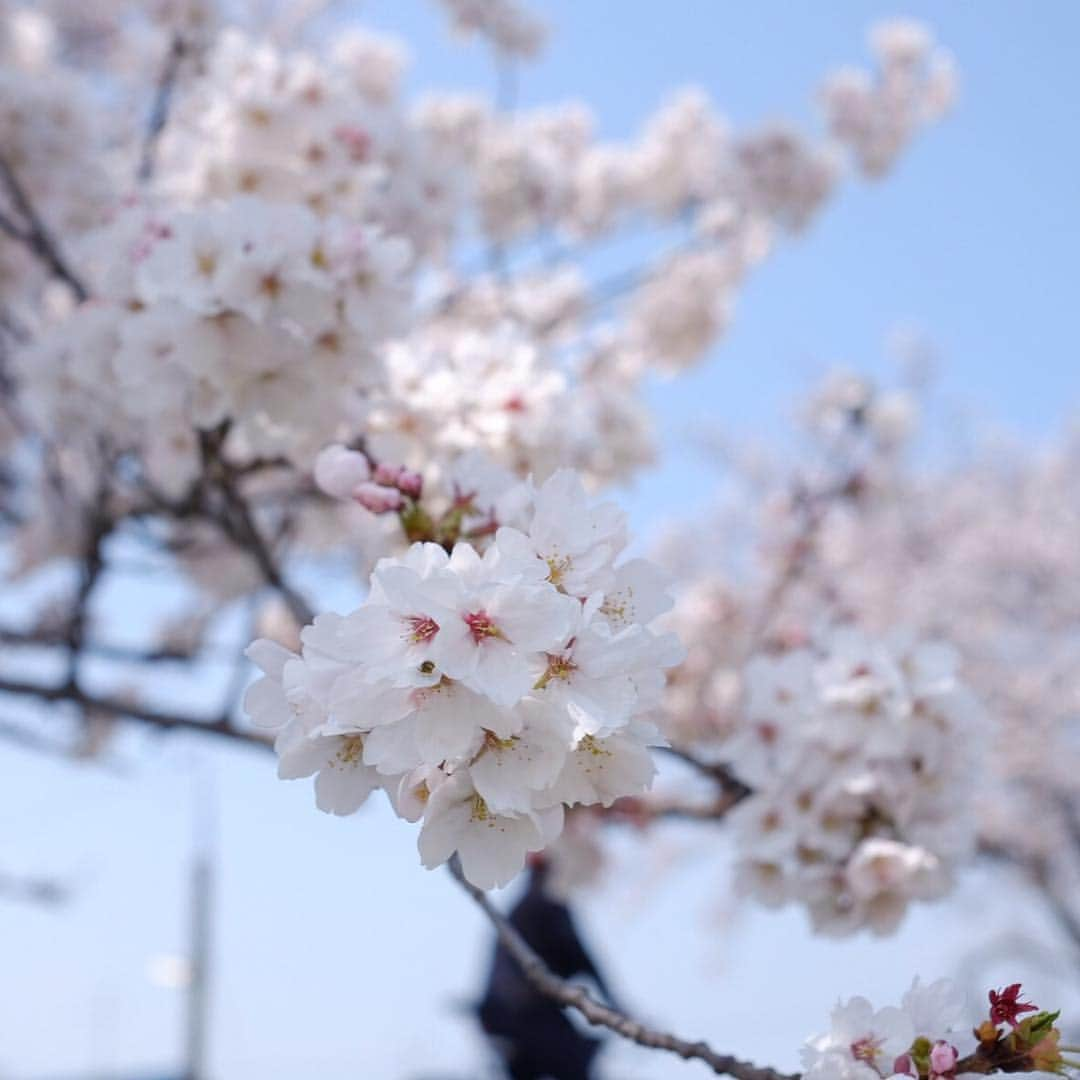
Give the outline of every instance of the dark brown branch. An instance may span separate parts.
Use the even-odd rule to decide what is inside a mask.
[[[688,750],[672,745],[658,748],[669,755],[676,758],[718,784],[722,792],[732,805],[743,800],[753,793],[751,789],[735,775],[727,764],[720,762],[711,762],[703,760]]]
[[[229,513],[222,518],[221,522],[236,543],[250,553],[265,581],[279,593],[300,626],[313,622],[314,613],[308,603],[288,582],[279,568],[267,542],[261,534],[248,505],[229,474],[225,473],[221,479],[220,485]]]
[[[639,1045],[671,1052],[686,1060],[699,1060],[711,1067],[715,1074],[733,1076],[738,1080],[799,1080],[798,1076],[751,1064],[729,1055],[717,1053],[703,1041],[692,1042],[648,1027],[616,1009],[601,1004],[583,987],[556,976],[505,917],[490,901],[484,892],[466,881],[456,856],[448,864],[452,874],[491,922],[501,943],[519,965],[526,979],[537,991],[563,1007],[576,1009],[590,1024],[604,1027]]]
[[[16,212],[22,220],[22,224],[17,223],[6,215],[0,214],[0,229],[13,239],[27,247],[52,275],[65,282],[72,290],[80,303],[89,298],[89,291],[79,277],[72,271],[48,228],[38,214],[29,197],[8,161],[0,156],[0,178]]]
[[[73,685],[77,682],[78,668],[82,653],[90,602],[94,591],[105,570],[104,545],[114,525],[106,512],[108,495],[107,480],[103,478],[99,488],[97,500],[87,515],[79,585],[66,630],[66,641],[68,649],[68,682]]]
[[[130,719],[161,730],[186,730],[225,737],[231,740],[268,749],[270,744],[258,734],[242,730],[225,719],[208,719],[146,707],[122,698],[93,695],[73,685],[48,686],[16,679],[0,678],[0,693],[6,693],[47,702],[70,703],[87,710],[103,713],[113,717]]]
[[[223,657],[208,657],[201,651],[169,647],[141,650],[103,642],[84,640],[79,645],[83,653],[107,660],[126,663],[185,662],[195,660],[216,659],[220,661]],[[25,631],[0,627],[0,644],[30,648],[69,648],[70,637],[63,632],[43,630],[37,631]]]
[[[264,538],[255,520],[251,506],[236,483],[244,474],[222,458],[222,445],[227,434],[227,425],[199,433],[204,472],[181,499],[170,499],[147,484],[142,485],[150,506],[130,513],[131,517],[160,513],[181,521],[200,517],[213,523],[240,549],[253,559],[264,581],[281,595],[295,620],[302,626],[313,621],[314,612],[302,595],[289,583],[279,566],[268,541]]]
[[[152,179],[155,169],[158,144],[167,122],[181,66],[187,50],[181,34],[175,34],[170,44],[159,78],[141,150],[136,180],[140,183],[145,183]]]
[[[675,820],[704,822],[721,820],[742,798],[719,792],[715,798],[707,801],[691,801],[674,798],[658,797],[621,799],[616,801],[610,808],[598,809],[596,814],[604,820],[616,823],[626,823],[639,828],[645,828],[656,822]]]

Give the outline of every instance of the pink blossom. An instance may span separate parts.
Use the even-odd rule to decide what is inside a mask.
[[[959,1055],[957,1049],[943,1040],[939,1040],[934,1045],[930,1054],[930,1074],[931,1080],[935,1078],[950,1078],[954,1076]]]

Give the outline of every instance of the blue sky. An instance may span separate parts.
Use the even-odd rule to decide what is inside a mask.
[[[652,388],[667,457],[626,499],[643,531],[702,497],[709,474],[693,464],[685,433],[707,420],[766,441],[785,439],[788,404],[816,375],[836,363],[882,371],[886,338],[898,324],[916,324],[941,350],[944,394],[979,415],[1040,439],[1066,419],[1080,396],[1076,353],[1080,77],[1075,60],[1080,4],[976,2],[885,4],[870,0],[651,3],[644,0],[553,0],[538,4],[556,31],[547,56],[521,78],[522,104],[581,97],[595,109],[603,135],[628,135],[673,86],[700,82],[737,125],[781,116],[812,123],[811,93],[830,65],[866,59],[865,29],[877,17],[901,13],[927,19],[957,56],[964,81],[956,113],[922,138],[883,184],[852,183],[805,236],[782,248],[742,292],[732,331],[710,362],[684,380]],[[72,879],[77,900],[62,912],[0,906],[0,1076],[29,1080],[168,1063],[178,1044],[180,998],[144,978],[151,955],[183,949],[185,857],[192,834],[193,772],[212,772],[218,793],[221,856],[213,1060],[219,1080],[475,1079],[480,1046],[454,1008],[477,988],[487,930],[443,876],[419,869],[412,831],[379,807],[342,822],[316,813],[307,784],[278,784],[267,757],[194,739],[162,741],[131,734],[118,757],[121,772],[61,764],[0,746],[1,866]],[[978,913],[990,923],[1037,917],[970,877],[955,902],[916,914],[899,937],[880,943],[807,941],[799,912],[734,914],[726,909],[723,842],[691,830],[671,830],[623,884],[612,883],[581,909],[615,984],[642,1014],[729,1049],[793,1067],[798,1041],[823,1024],[835,997],[862,991],[885,1005],[916,973],[939,975],[974,941],[964,927]],[[373,24],[406,33],[414,54],[413,88],[491,87],[491,74],[481,50],[451,42],[429,5],[418,0],[374,0],[360,7]],[[619,1051],[611,1075],[630,1080],[706,1075],[704,1070],[640,1052]]]

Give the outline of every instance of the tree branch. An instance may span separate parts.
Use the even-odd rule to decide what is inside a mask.
[[[264,581],[281,595],[295,620],[301,627],[313,621],[314,613],[307,601],[287,580],[255,519],[250,505],[236,482],[247,474],[224,460],[221,450],[227,431],[227,424],[217,429],[200,432],[200,447],[203,465],[203,473],[180,500],[170,499],[144,483],[144,490],[149,499],[151,512],[165,513],[178,520],[201,517],[213,523],[233,543],[253,559]]]
[[[252,556],[265,581],[279,593],[299,625],[303,626],[313,621],[314,613],[307,601],[288,583],[278,565],[266,541],[261,534],[245,499],[233,482],[231,475],[225,472],[221,478],[220,485],[230,515],[223,518],[222,523],[236,542]]]
[[[91,597],[106,568],[104,558],[104,545],[114,525],[106,511],[108,500],[107,472],[101,479],[95,503],[88,513],[85,527],[84,548],[80,566],[80,581],[66,629],[68,656],[68,682],[73,685],[77,682],[78,668],[82,654]]]
[[[590,1024],[604,1027],[639,1045],[671,1052],[686,1060],[699,1060],[711,1067],[715,1074],[733,1076],[738,1080],[800,1080],[797,1074],[784,1074],[770,1068],[759,1067],[729,1055],[717,1053],[703,1041],[692,1042],[648,1027],[615,1009],[600,1003],[583,987],[556,976],[505,917],[490,901],[484,892],[466,881],[456,856],[448,863],[452,874],[491,922],[501,943],[519,965],[524,976],[537,991],[563,1007],[576,1009]]]
[[[0,213],[0,229],[13,239],[27,247],[52,275],[65,282],[72,290],[79,302],[83,302],[89,298],[89,291],[79,277],[70,269],[55,240],[34,207],[30,199],[8,161],[0,155],[0,178],[16,211],[23,218],[24,225],[18,225],[6,215]]]
[[[101,712],[116,717],[130,719],[163,730],[187,730],[220,736],[239,742],[268,749],[271,744],[257,734],[239,729],[226,719],[208,719],[146,707],[118,697],[100,696],[86,692],[76,685],[49,686],[16,679],[0,678],[0,692],[51,702],[68,702],[89,710]]]
[[[187,50],[182,36],[178,32],[173,37],[158,80],[155,95],[142,145],[136,179],[140,183],[145,183],[152,179],[155,170],[157,149],[160,137],[166,125],[181,65]]]
[[[657,748],[681,761],[718,784],[730,807],[753,794],[753,790],[735,775],[727,764],[720,762],[708,762],[698,757],[690,751],[674,745],[670,745]]]
[[[617,824],[628,824],[636,828],[644,828],[656,822],[673,820],[694,821],[720,821],[741,799],[719,792],[714,799],[703,801],[690,801],[678,798],[654,797],[628,797],[617,800],[608,808],[596,807],[592,810],[602,821]]]
[[[84,637],[79,646],[83,653],[111,661],[130,663],[188,662],[194,660],[224,660],[219,656],[208,656],[201,650],[196,651],[165,646],[158,648],[142,650],[104,642],[88,641]],[[0,626],[0,644],[30,648],[54,649],[70,647],[70,637],[63,632],[48,630],[26,631]]]

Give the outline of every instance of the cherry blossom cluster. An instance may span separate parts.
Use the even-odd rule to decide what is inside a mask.
[[[365,605],[346,616],[322,614],[303,632],[300,656],[262,639],[248,653],[265,674],[249,691],[245,705],[256,724],[278,730],[279,776],[290,778],[315,775],[317,804],[330,813],[354,812],[374,789],[383,788],[400,817],[423,821],[418,844],[424,866],[435,867],[457,853],[467,878],[482,889],[505,884],[521,870],[528,852],[541,849],[560,833],[565,806],[602,804],[647,790],[655,773],[649,749],[660,739],[651,717],[663,691],[664,671],[682,658],[676,639],[648,625],[670,605],[656,571],[643,560],[618,561],[626,543],[625,518],[612,503],[592,504],[574,473],[563,469],[535,490],[526,484],[519,493],[521,529],[499,524],[484,537],[453,543],[416,542],[402,557],[389,557],[376,564]],[[415,482],[403,474],[366,476],[364,456],[339,448],[320,460],[320,480],[350,497],[371,498],[375,489],[415,492]],[[472,496],[460,491],[437,532],[460,528]]]
[[[970,435],[973,450],[947,468],[931,471],[909,458],[890,461],[878,455],[859,470],[866,484],[858,498],[841,500],[823,518],[805,588],[790,599],[798,620],[819,597],[877,631],[900,624],[951,641],[963,656],[965,673],[995,723],[985,731],[990,779],[974,794],[983,843],[1055,865],[1053,877],[1065,896],[1075,896],[1080,866],[1072,839],[1077,798],[1076,700],[1080,699],[1080,673],[1075,621],[1080,523],[1077,477],[1080,444],[1071,430],[1033,446],[999,433]],[[914,450],[930,443],[936,432],[929,430]]]
[[[540,51],[546,36],[545,27],[525,5],[512,0],[439,0],[456,31],[465,36],[476,35],[487,39],[499,52],[509,56],[532,58]]]
[[[520,476],[545,477],[561,464],[577,468],[592,486],[628,479],[656,456],[642,382],[652,371],[675,374],[703,358],[726,330],[739,286],[782,234],[805,227],[835,189],[841,163],[834,146],[782,126],[735,133],[701,91],[685,90],[661,105],[634,139],[601,143],[590,112],[580,104],[505,113],[476,98],[441,93],[409,105],[398,92],[407,56],[398,42],[354,28],[318,49],[283,49],[271,36],[225,25],[213,3],[163,3],[142,11],[118,0],[106,16],[42,8],[20,36],[24,68],[36,55],[26,39],[46,38],[28,94],[67,94],[60,118],[86,113],[87,77],[104,80],[118,101],[140,73],[125,62],[141,40],[162,61],[170,60],[168,31],[183,50],[153,173],[132,206],[130,154],[95,153],[107,140],[103,130],[55,139],[36,121],[33,132],[49,146],[10,146],[23,185],[45,194],[45,219],[63,229],[64,247],[79,265],[94,301],[69,315],[53,294],[38,304],[42,275],[22,273],[28,252],[12,247],[12,272],[0,284],[30,333],[17,336],[19,391],[36,422],[63,428],[82,448],[120,441],[161,490],[180,493],[198,471],[201,434],[228,419],[230,461],[286,458],[305,468],[326,440],[367,441],[377,457],[442,475],[462,456],[481,451]],[[592,280],[578,267],[580,246],[645,222],[679,233],[668,252],[613,282]],[[456,25],[493,36],[500,50],[521,55],[531,18],[512,4],[453,3]],[[84,59],[69,92],[55,71],[69,48]],[[108,142],[131,143],[131,116],[108,127]],[[494,273],[466,273],[479,239]],[[57,160],[59,152],[94,155],[92,168]],[[540,261],[526,252],[530,244],[554,245],[555,256]],[[287,21],[266,28],[284,41]],[[71,190],[47,201],[61,179]]]
[[[915,349],[900,387],[884,385],[851,372],[836,372],[808,394],[799,410],[807,435],[796,466],[784,455],[731,456],[735,470],[746,478],[739,500],[721,503],[709,527],[726,540],[725,553],[740,552],[740,562],[701,556],[700,521],[672,533],[661,558],[684,576],[671,626],[689,646],[689,660],[672,674],[665,702],[665,732],[676,744],[710,753],[740,727],[746,657],[803,644],[822,621],[858,624],[869,636],[888,637],[898,626],[925,640],[948,641],[963,659],[964,679],[985,707],[971,744],[983,747],[978,784],[968,788],[980,845],[1043,868],[1045,888],[1071,911],[1080,875],[1074,838],[1078,799],[1074,707],[1080,693],[1076,624],[1080,515],[1076,481],[1079,444],[1071,430],[1032,447],[999,431],[968,431],[966,452],[957,457],[955,426],[939,432],[935,384],[927,382],[925,349]]]
[[[977,1027],[970,1024],[963,996],[954,984],[945,979],[924,986],[917,978],[899,1005],[875,1010],[868,1000],[859,996],[833,1009],[830,1032],[807,1041],[803,1052],[804,1080],[875,1080],[881,1078],[924,1080],[949,1080],[998,1073],[1065,1073],[1077,1067],[1076,1059],[1067,1057],[1074,1049],[1062,1046],[1057,1012],[1045,1012],[1022,1000],[1020,983],[989,991],[989,1014]]]
[[[670,98],[645,124],[638,139],[625,143],[598,143],[593,116],[580,103],[508,114],[496,113],[480,99],[457,95],[432,96],[407,110],[396,95],[406,55],[397,43],[356,29],[337,37],[327,58],[308,51],[283,51],[268,42],[232,30],[220,36],[167,134],[165,190],[189,199],[243,193],[305,202],[318,211],[361,216],[409,237],[417,251],[444,255],[470,202],[485,237],[500,246],[554,231],[576,240],[605,234],[642,211],[663,223],[689,216],[702,240],[742,249],[759,249],[771,228],[804,228],[834,189],[842,162],[834,147],[779,124],[736,135],[701,91],[686,90]],[[462,27],[500,21],[512,5],[455,3]],[[854,140],[833,120],[841,144]],[[733,284],[731,266],[715,285]],[[919,126],[912,122],[904,128],[905,144]],[[856,74],[869,86],[872,76],[859,70]],[[894,146],[890,164],[903,146]]]
[[[548,476],[558,465],[572,465],[595,483],[625,478],[650,459],[652,426],[640,402],[635,383],[601,370],[583,372],[575,379],[559,367],[551,346],[514,323],[498,320],[486,326],[479,319],[468,329],[455,322],[433,327],[394,344],[387,350],[388,391],[374,400],[368,418],[368,442],[378,458],[403,461],[415,468],[451,469],[465,456],[480,453],[519,475]],[[605,362],[599,350],[593,357],[598,366]]]
[[[956,91],[956,73],[951,55],[937,46],[924,24],[900,18],[877,25],[869,37],[880,68],[874,77],[859,69],[841,69],[828,77],[821,93],[831,133],[849,148],[859,167],[867,176],[879,175],[888,170],[920,127],[939,118],[951,105]]]
[[[955,623],[972,601],[959,599],[945,611],[937,600],[946,583],[935,574],[931,583],[914,563],[900,569],[893,548],[917,547],[921,558],[949,556],[950,544],[927,540],[935,511],[963,486],[952,473],[932,483],[912,472],[906,454],[917,431],[920,404],[910,388],[886,388],[850,371],[834,371],[808,392],[795,409],[806,437],[796,470],[784,459],[730,445],[723,447],[735,473],[744,483],[738,501],[720,501],[709,526],[727,541],[720,550],[740,553],[738,565],[718,561],[714,553],[704,553],[694,539],[698,526],[670,529],[661,546],[660,559],[679,570],[685,586],[678,593],[672,624],[689,646],[689,657],[670,680],[666,713],[668,734],[686,745],[713,744],[729,736],[741,722],[741,701],[747,659],[764,650],[784,650],[805,642],[817,625],[854,622],[872,634],[887,635],[900,625],[923,637],[953,642],[970,665],[971,636],[957,633]],[[901,597],[921,596],[926,582],[926,605],[910,606]],[[960,568],[952,564],[946,574],[960,581]],[[955,536],[959,522],[952,522],[947,532]]]
[[[730,815],[738,853],[738,874],[743,888],[768,905],[804,903],[818,932],[842,936],[865,926],[882,935],[896,928],[910,901],[936,899],[949,889],[953,864],[971,854],[975,836],[973,751],[981,713],[957,674],[955,654],[946,647],[930,643],[874,640],[848,628],[824,634],[809,646],[751,659],[745,674],[739,721],[719,751],[753,792]]]
[[[86,425],[113,423],[119,407],[141,434],[152,479],[171,489],[182,487],[199,469],[195,432],[230,420],[235,450],[244,457],[285,455],[299,462],[310,461],[328,433],[343,425],[353,431],[364,409],[363,395],[382,380],[378,347],[406,319],[410,292],[408,244],[363,226],[322,220],[303,207],[240,199],[221,206],[191,211],[162,211],[136,206],[122,211],[111,225],[91,239],[87,250],[101,256],[96,303],[81,308],[21,356],[26,393],[44,426],[57,427],[59,416],[76,407]]]
[[[328,57],[308,51],[283,51],[270,43],[231,29],[216,40],[163,142],[163,171],[157,187],[168,197],[189,200],[254,195],[276,202],[301,203],[321,215],[336,215],[371,224],[408,238],[415,253],[436,255],[447,248],[460,209],[460,149],[427,133],[420,121],[408,115],[397,99],[398,84],[406,59],[399,43],[358,29],[337,36]]]

